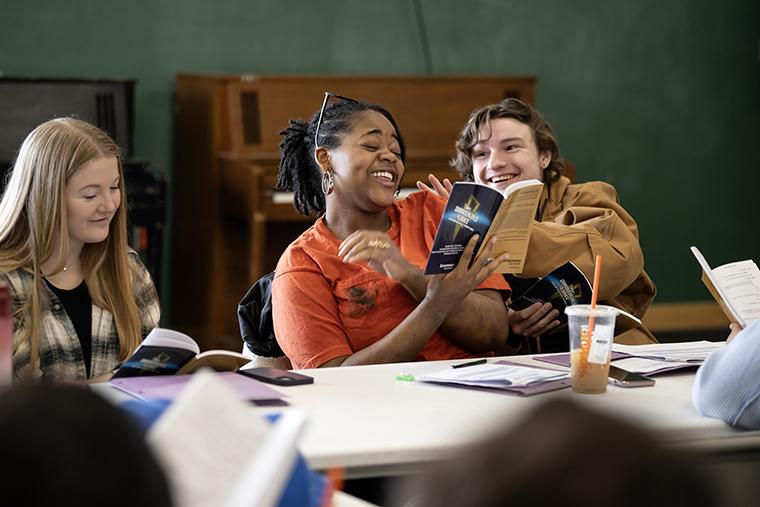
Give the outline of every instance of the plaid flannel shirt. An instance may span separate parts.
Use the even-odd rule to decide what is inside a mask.
[[[88,379],[80,343],[72,322],[57,297],[46,285],[42,284],[39,363],[32,376],[32,380],[45,382],[80,381]],[[30,361],[30,348],[28,340],[20,345],[18,341],[25,324],[19,310],[32,293],[33,274],[22,268],[0,275],[0,280],[8,284],[13,298],[14,326],[14,344],[13,361],[14,377],[16,381],[25,380]],[[118,364],[119,342],[116,327],[111,312],[92,304],[92,352],[90,378],[110,373]],[[130,251],[130,258],[133,262],[133,290],[142,326],[141,332],[143,338],[159,323],[160,312],[158,297],[150,275],[135,253]]]

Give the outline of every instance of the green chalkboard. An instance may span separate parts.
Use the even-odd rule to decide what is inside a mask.
[[[179,168],[172,171],[172,112],[175,73],[350,74],[520,74],[538,77],[537,105],[555,127],[564,155],[576,164],[578,181],[601,179],[614,183],[625,206],[638,220],[647,268],[659,288],[659,302],[709,299],[687,247],[696,243],[714,265],[745,257],[760,260],[760,237],[757,233],[755,195],[760,187],[760,166],[754,148],[760,138],[760,64],[758,54],[760,3],[753,0],[718,2],[704,0],[642,1],[556,0],[387,0],[383,2],[286,0],[166,1],[86,1],[53,3],[42,0],[3,0],[3,28],[0,32],[0,72],[8,76],[94,76],[137,79],[135,152],[171,177],[181,177]]]

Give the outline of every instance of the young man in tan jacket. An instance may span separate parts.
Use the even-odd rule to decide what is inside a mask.
[[[653,282],[645,272],[643,255],[639,242],[636,222],[619,203],[616,191],[612,185],[602,182],[573,184],[562,173],[565,166],[559,156],[559,147],[551,127],[533,107],[517,99],[510,98],[498,103],[475,109],[456,142],[457,155],[452,164],[464,179],[488,185],[501,191],[515,182],[533,178],[543,181],[545,185],[534,225],[524,269],[520,277],[507,277],[516,293],[570,260],[591,280],[594,270],[594,261],[597,254],[603,256],[599,302],[622,309],[640,319],[648,308],[656,292]],[[513,352],[530,353],[568,350],[567,332],[557,319],[559,313],[548,303],[536,304],[519,311],[509,310],[510,338],[508,342]],[[615,342],[627,344],[655,343],[656,339],[644,326],[624,318],[617,318]],[[418,188],[447,196],[452,186],[448,180],[441,182],[431,175],[430,187],[418,181]]]

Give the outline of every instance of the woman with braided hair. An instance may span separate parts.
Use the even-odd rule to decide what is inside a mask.
[[[505,344],[508,330],[505,303],[509,288],[501,276],[491,274],[501,259],[490,258],[490,245],[472,262],[475,240],[469,243],[456,269],[444,275],[424,276],[423,271],[446,201],[428,192],[419,192],[399,201],[394,198],[404,174],[405,145],[391,114],[382,107],[336,96],[340,101],[327,105],[332,94],[326,94],[322,109],[310,122],[294,121],[282,133],[278,188],[293,191],[296,210],[303,215],[320,214],[316,222],[287,248],[278,263],[272,289],[274,328],[278,343],[296,368],[302,368],[474,357],[488,354]]]

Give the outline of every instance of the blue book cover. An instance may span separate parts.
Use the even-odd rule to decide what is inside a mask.
[[[582,271],[575,265],[570,260],[538,280],[521,294],[515,296],[509,307],[517,312],[537,302],[541,303],[550,302],[561,314],[556,318],[562,323],[567,323],[567,317],[564,311],[567,306],[578,304],[590,304],[592,288],[588,280]],[[513,277],[508,275],[506,280],[510,281]]]
[[[161,328],[154,328],[146,337],[141,344],[129,358],[114,374],[112,378],[119,378],[192,373],[200,367],[209,367],[218,371],[235,371],[241,366],[248,363],[250,359],[239,353],[226,350],[210,350],[201,352],[197,343],[189,336],[178,331]]]
[[[439,274],[451,271],[457,264],[470,238],[476,233],[480,235],[475,248],[476,258],[484,244],[495,238],[489,257],[505,256],[495,268],[495,273],[522,273],[532,228],[544,183],[534,179],[528,179],[511,184],[502,193],[488,186],[472,182],[456,182],[452,189],[437,232],[425,270],[425,274]]]
[[[425,270],[425,274],[438,274],[452,271],[457,264],[470,238],[477,232],[480,236],[474,252],[478,252],[504,199],[500,192],[484,185],[472,182],[456,182],[453,187],[438,228]]]
[[[180,348],[176,348],[163,346],[157,346],[143,345],[123,364],[115,374],[113,378],[119,378],[141,376],[166,375],[172,375],[176,373],[188,362],[197,355],[192,351]]]

